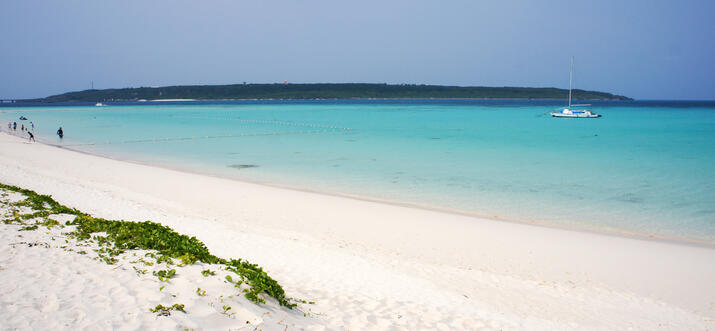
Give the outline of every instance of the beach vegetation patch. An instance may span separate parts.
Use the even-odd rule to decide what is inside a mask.
[[[231,306],[227,305],[223,305],[222,310],[222,312],[221,313],[225,315],[230,316],[229,312],[232,308]]]
[[[184,313],[186,313],[185,308],[184,310],[185,305],[183,304],[176,304],[167,307],[160,304],[153,308],[148,309],[153,313],[157,313],[158,316],[167,316],[171,315],[171,311],[180,311]]]
[[[188,253],[185,254],[179,257],[179,259],[181,262],[182,263],[178,266],[190,265],[193,264],[197,260],[196,257],[195,257]]]
[[[290,303],[285,297],[285,293],[281,286],[273,279],[268,276],[262,269],[256,265],[240,259],[232,259],[229,261],[223,261],[227,266],[226,270],[233,272],[241,277],[242,280],[250,286],[244,290],[246,298],[254,302],[261,303],[265,303],[265,300],[258,295],[264,292],[274,298],[281,298],[279,304],[293,308],[296,303]]]
[[[35,225],[21,227],[19,230],[20,231],[29,231],[36,230],[38,227],[39,226],[35,224]]]
[[[46,227],[49,229],[50,229],[55,226],[60,226],[60,222],[56,220],[48,218],[38,224]]]
[[[130,262],[133,263],[138,263],[140,262],[146,266],[153,266],[154,264],[153,262],[145,260],[144,258],[140,258],[138,259]]]
[[[117,257],[129,250],[150,250],[144,256],[155,258],[157,264],[173,265],[173,258],[181,261],[180,266],[191,265],[198,262],[209,264],[219,264],[224,266],[226,270],[241,278],[234,282],[228,275],[226,279],[236,287],[241,287],[246,299],[258,304],[266,302],[264,294],[274,299],[282,306],[292,309],[301,301],[286,297],[285,292],[278,282],[269,276],[260,266],[241,259],[224,259],[211,254],[203,242],[194,237],[180,234],[170,228],[151,221],[138,222],[110,220],[91,216],[80,211],[60,204],[48,195],[40,195],[33,191],[0,183],[0,189],[21,193],[26,199],[13,203],[17,208],[22,206],[32,209],[32,213],[21,214],[14,210],[11,218],[2,220],[7,224],[12,223],[25,224],[21,219],[43,218],[43,221],[22,227],[23,231],[36,230],[39,225],[50,227],[61,225],[58,221],[47,218],[55,214],[69,214],[75,216],[73,220],[65,222],[65,226],[74,226],[74,230],[66,234],[78,241],[77,246],[88,246],[92,242],[96,242],[99,248],[94,250],[98,255],[96,259],[111,265],[118,263]],[[176,275],[176,269],[167,269],[153,272],[162,281],[167,281]],[[215,275],[214,271],[207,269],[201,272],[203,276]],[[147,266],[153,265],[142,258],[133,262],[142,262]],[[135,268],[136,274],[145,273]]]
[[[176,273],[176,269],[171,269],[167,270],[163,270],[155,271],[153,273],[160,281],[167,282],[172,278],[174,277]]]
[[[0,183],[0,189],[4,189],[23,194],[27,199],[13,203],[16,206],[25,206],[33,209],[37,211],[48,211],[53,214],[66,214],[79,215],[83,213],[76,209],[67,207],[60,204],[48,195],[41,195],[31,190],[24,189],[19,187]]]
[[[133,268],[137,274],[138,275],[143,275],[147,273],[147,270],[136,268],[134,265]]]
[[[20,218],[24,220],[26,220],[36,218],[41,218],[48,217],[50,214],[50,212],[45,210],[46,211],[38,211],[33,213],[27,214],[23,214],[19,215]]]

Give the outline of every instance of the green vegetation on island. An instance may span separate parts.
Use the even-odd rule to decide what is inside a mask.
[[[78,102],[123,101],[169,99],[187,99],[210,100],[233,99],[367,99],[371,98],[382,99],[426,99],[433,98],[456,99],[567,99],[569,90],[554,88],[513,87],[474,87],[400,84],[401,85],[354,83],[343,83],[341,84],[248,84],[147,87],[97,90],[96,89],[65,93],[38,99],[24,100],[35,102]],[[579,90],[573,90],[573,98],[584,100],[633,100],[627,97],[603,92]]]

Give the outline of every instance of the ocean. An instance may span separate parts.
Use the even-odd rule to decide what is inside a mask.
[[[649,101],[595,102],[592,110],[604,116],[596,119],[562,119],[549,117],[548,112],[563,105],[563,101],[509,100],[327,100],[293,101],[268,100],[264,101],[218,101],[110,103],[104,107],[76,104],[30,105],[0,105],[0,123],[5,131],[10,120],[27,126],[33,121],[37,141],[105,156],[235,179],[379,200],[514,221],[529,222],[592,231],[662,237],[715,243],[715,102]],[[61,125],[66,136],[61,140],[54,134]],[[28,121],[17,120],[23,114]]]

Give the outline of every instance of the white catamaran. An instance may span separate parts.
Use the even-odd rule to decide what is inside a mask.
[[[597,118],[602,116],[594,113],[588,108],[592,105],[588,104],[572,104],[572,83],[573,69],[574,59],[572,55],[571,60],[570,72],[569,89],[569,100],[568,107],[563,109],[559,112],[551,112],[551,117],[572,118]],[[572,108],[577,106],[577,109]]]

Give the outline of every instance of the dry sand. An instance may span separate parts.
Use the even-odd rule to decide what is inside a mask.
[[[284,286],[288,295],[317,302],[301,309],[310,313],[306,316],[270,305],[252,307],[245,301],[242,308],[259,317],[263,308],[282,318],[262,318],[261,330],[283,329],[286,317],[292,328],[321,329],[553,329],[715,329],[715,251],[714,247],[615,236],[512,223],[259,185],[103,158],[36,143],[0,133],[0,182],[52,195],[59,202],[103,218],[156,221],[204,241],[213,254],[228,258],[243,258],[260,265]],[[85,270],[77,282],[98,272],[110,287],[120,283],[130,298],[94,295],[102,287],[85,288],[91,284],[46,286],[54,277],[30,272],[35,266],[62,260],[60,251],[48,262],[45,256],[8,248],[11,234],[1,236],[0,284],[20,283],[21,274],[32,274],[21,282],[43,286],[40,292],[22,290],[28,286],[3,285],[2,290],[16,300],[28,301],[20,318],[7,311],[14,304],[3,298],[0,320],[12,321],[2,328],[30,326],[74,328],[76,320],[55,324],[47,324],[69,314],[95,315],[97,307],[76,302],[95,299],[104,304],[136,305],[138,317],[127,328],[197,327],[211,329],[229,328],[220,322],[225,315],[188,314],[173,324],[157,324],[163,319],[146,311],[151,303],[141,294],[157,286],[141,290],[143,281],[120,275],[121,269],[105,273],[90,259],[55,262],[58,268]],[[52,311],[30,302],[47,298],[67,303]],[[122,317],[107,315],[110,324],[88,324],[104,328],[124,326]],[[70,286],[85,286],[83,299],[66,296]],[[198,281],[187,274],[186,282]],[[190,301],[193,308],[202,303]]]

